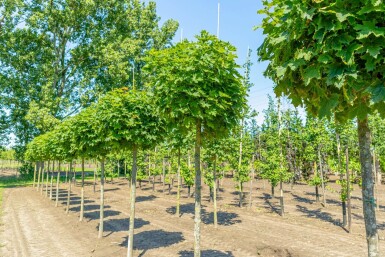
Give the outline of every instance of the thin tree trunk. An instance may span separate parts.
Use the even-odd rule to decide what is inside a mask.
[[[283,218],[284,214],[284,202],[283,187],[283,182],[281,178],[280,183],[280,214]]]
[[[343,177],[341,159],[341,154],[340,137],[338,133],[336,134],[337,146],[338,164],[339,173],[340,177],[341,185],[341,191],[342,207],[343,223],[343,227],[346,227],[347,223],[347,219],[346,212],[347,214],[346,206],[346,202],[343,196],[344,194],[343,181]]]
[[[200,241],[201,237],[201,200],[201,165],[200,161],[201,141],[201,122],[199,119],[196,123],[196,129],[195,152],[195,189],[195,206],[194,229],[194,257],[200,257],[201,255]]]
[[[68,187],[67,198],[66,213],[68,214],[69,213],[70,201],[71,189],[72,183],[68,183]]]
[[[44,181],[44,177],[46,169],[44,163],[43,164],[41,178],[40,192],[42,196],[43,195]]]
[[[239,182],[239,207],[242,208],[243,206],[243,183],[241,182]]]
[[[102,238],[103,234],[104,226],[104,172],[105,158],[103,157],[101,161],[101,177],[100,192],[100,213],[99,228],[98,239]]]
[[[134,146],[133,149],[133,162],[131,179],[131,183],[130,204],[130,212],[128,240],[128,244],[127,255],[129,257],[133,257],[133,247],[135,219],[135,212],[136,192],[136,186],[137,166],[137,154],[138,150],[136,146]]]
[[[271,191],[272,197],[275,197],[275,188],[273,184],[271,187]]]
[[[61,164],[59,161],[58,166],[58,171],[56,185],[56,197],[55,195],[56,199],[55,206],[56,207],[58,206],[59,198],[59,191],[60,175],[61,168]]]
[[[214,211],[213,216],[214,224],[214,228],[217,228],[218,226],[217,209],[217,192],[216,188],[217,184],[216,167],[216,161],[217,157],[215,154],[214,158],[213,169],[213,177],[214,181],[213,186],[213,195]]]
[[[249,209],[253,208],[252,207],[252,193],[253,185],[253,181],[255,177],[254,163],[255,159],[255,154],[253,154],[252,159],[252,169],[250,183],[249,201]]]
[[[43,169],[43,165],[42,162],[39,162],[38,176],[37,185],[36,191],[39,191],[40,186],[40,182],[41,174]]]
[[[351,232],[351,223],[352,219],[351,210],[351,204],[350,187],[350,179],[349,162],[349,157],[348,146],[346,149],[346,171],[347,189],[347,196],[348,214],[348,230],[350,234]]]
[[[48,161],[47,168],[46,177],[45,190],[45,194],[48,199],[49,194],[48,196],[49,189],[48,191],[48,188],[49,179],[50,167],[50,161]]]
[[[36,162],[34,166],[34,171],[33,184],[33,188],[35,188],[36,174],[36,173],[38,169],[38,162]]]
[[[180,181],[181,176],[180,175],[180,165],[181,151],[179,147],[178,152],[177,173],[177,199],[176,214],[178,218],[180,215],[180,186],[181,182]]]
[[[163,195],[165,192],[165,158],[163,158],[162,167],[162,181],[163,191]]]
[[[53,180],[55,167],[55,163],[53,160],[52,167],[51,176],[50,191],[50,200],[52,200],[53,196]]]
[[[360,157],[362,180],[362,188],[363,208],[365,224],[368,249],[368,257],[379,257],[378,242],[378,236],[376,219],[375,206],[375,202],[373,188],[373,182],[372,165],[370,147],[371,143],[370,130],[367,117],[363,120],[358,120],[358,135],[359,141]]]
[[[82,169],[81,180],[81,197],[80,214],[79,221],[82,221],[84,216],[84,158],[82,158],[81,169]]]
[[[320,147],[319,145],[318,150],[319,164],[320,170],[321,182],[323,197],[323,204],[325,208],[326,206],[326,200],[325,191],[324,176],[322,162],[322,160],[320,152]]]
[[[97,180],[96,176],[97,168],[96,166],[94,170],[94,174],[93,189],[94,194],[96,191],[96,178]]]
[[[316,198],[316,202],[319,203],[319,190],[318,185],[315,185],[315,190]]]
[[[238,169],[238,173],[240,174],[241,172],[242,165],[242,161],[243,143],[243,131],[244,121],[242,118],[241,125],[240,139],[239,148],[239,156]],[[239,207],[242,207],[243,193],[243,186],[242,182],[239,182]],[[242,179],[240,176],[240,175],[239,176],[239,178]]]

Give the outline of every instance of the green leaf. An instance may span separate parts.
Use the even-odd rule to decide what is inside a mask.
[[[315,79],[319,79],[321,76],[320,72],[319,67],[313,65],[309,67],[304,70],[304,75],[305,85],[309,85],[310,81],[315,78]]]
[[[332,94],[328,99],[328,100],[321,102],[320,106],[319,113],[320,118],[325,117],[330,117],[332,113],[332,112],[336,107],[338,105],[339,99],[339,95],[337,94]]]
[[[385,86],[382,84],[380,84],[374,88],[370,88],[372,89],[370,91],[372,96],[371,99],[373,103],[377,103],[385,101]]]

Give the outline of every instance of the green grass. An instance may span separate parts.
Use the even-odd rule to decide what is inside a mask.
[[[26,179],[20,178],[13,176],[9,176],[7,177],[0,177],[0,189],[16,187],[28,186],[32,185],[33,181],[32,179]]]

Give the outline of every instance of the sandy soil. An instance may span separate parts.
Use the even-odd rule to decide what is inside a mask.
[[[251,209],[247,208],[249,196],[246,194],[245,207],[241,208],[237,207],[237,194],[232,180],[228,178],[224,182],[219,195],[219,228],[215,229],[212,224],[212,204],[208,200],[207,186],[203,189],[202,246],[203,256],[218,257],[238,256],[243,257],[262,256],[291,257],[317,257],[328,256],[349,257],[366,255],[366,244],[363,220],[360,191],[357,186],[353,192],[353,218],[352,233],[347,233],[341,226],[341,208],[337,193],[338,185],[330,184],[327,193],[327,208],[315,202],[314,188],[307,185],[295,185],[292,190],[289,185],[285,185],[285,217],[279,216],[279,198],[270,196],[270,188],[267,182],[260,181],[254,183],[253,204]],[[99,187],[94,194],[91,182],[86,185],[85,218],[84,222],[79,222],[80,187],[78,182],[72,193],[70,214],[64,214],[67,184],[60,185],[60,206],[55,209],[54,202],[31,187],[6,189],[4,193],[3,206],[3,225],[1,226],[0,249],[1,256],[7,257],[16,256],[126,256],[127,234],[129,223],[129,189],[126,179],[116,179],[106,184],[105,201],[105,231],[103,239],[97,239],[99,211]],[[151,184],[142,183],[142,188],[137,190],[137,205],[134,242],[135,256],[175,256],[188,257],[193,256],[193,219],[194,207],[193,198],[186,198],[187,189],[183,187],[181,203],[181,217],[175,217],[176,188],[171,189],[173,194],[163,193],[161,183],[158,182],[154,193]],[[381,186],[379,192],[381,204],[377,216],[380,231],[380,250],[385,251],[384,235],[385,223],[385,186]]]

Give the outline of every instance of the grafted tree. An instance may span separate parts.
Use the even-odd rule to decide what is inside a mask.
[[[98,135],[103,138],[108,142],[112,149],[119,149],[123,148],[132,150],[132,160],[130,205],[130,221],[127,257],[133,257],[133,245],[135,214],[136,180],[137,164],[137,159],[138,151],[154,147],[159,140],[164,136],[164,128],[162,120],[158,116],[153,105],[151,100],[145,91],[129,90],[123,88],[111,91],[99,100],[96,110],[97,120],[97,127]]]
[[[225,42],[219,40],[214,36],[203,30],[195,42],[185,41],[178,43],[175,47],[159,51],[152,51],[148,59],[146,68],[152,82],[149,86],[154,95],[154,99],[161,115],[171,124],[185,133],[191,130],[195,131],[195,201],[194,256],[199,257],[201,253],[200,246],[201,200],[201,147],[204,140],[223,137],[238,123],[246,102],[246,90],[241,81],[241,77],[237,70],[235,47]]]

